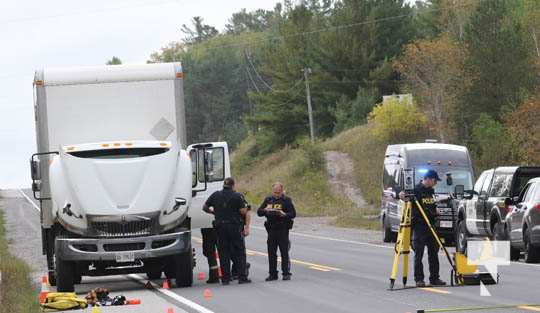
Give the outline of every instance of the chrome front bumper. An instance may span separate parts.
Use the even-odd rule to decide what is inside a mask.
[[[141,260],[168,256],[176,254],[188,252],[190,248],[191,238],[191,231],[185,231],[174,233],[142,237],[116,238],[77,238],[73,239],[67,238],[55,238],[55,253],[60,259],[68,261],[117,261],[117,255],[121,253],[132,252],[135,260]]]

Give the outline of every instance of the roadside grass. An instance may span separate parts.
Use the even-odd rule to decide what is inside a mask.
[[[236,178],[238,191],[244,193],[248,202],[252,204],[255,211],[266,196],[271,195],[271,184],[277,181],[283,182],[286,194],[292,198],[299,216],[339,216],[353,210],[354,204],[348,199],[332,192],[328,183],[323,154],[319,144],[313,145],[304,142],[296,148],[287,147],[265,156],[254,159],[249,157],[249,146],[254,147],[256,143],[247,141],[241,144],[231,157],[233,174]]]
[[[6,239],[6,232],[3,214],[4,213],[0,212],[0,270],[2,274],[2,280],[0,283],[0,313],[23,313],[40,312],[40,308],[38,302],[38,296],[30,281],[30,275],[31,269],[27,264],[11,255],[8,250],[8,243]]]

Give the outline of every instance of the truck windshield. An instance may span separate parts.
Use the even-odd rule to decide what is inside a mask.
[[[150,148],[131,148],[109,149],[82,151],[69,152],[70,155],[80,158],[103,159],[118,159],[135,158],[151,156],[163,153],[169,150],[169,148],[155,147]]]
[[[442,194],[446,194],[454,192],[455,185],[464,185],[465,190],[472,190],[472,176],[471,172],[467,169],[447,167],[437,166],[433,166],[429,168],[430,169],[434,169],[438,174],[441,179],[435,187],[435,193]],[[415,176],[417,181],[421,180],[427,171],[429,167],[417,167],[415,171]],[[447,174],[451,174],[452,180],[452,185],[447,185]]]

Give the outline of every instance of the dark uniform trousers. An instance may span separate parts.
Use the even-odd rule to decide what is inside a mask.
[[[231,260],[236,264],[238,264],[239,276],[240,279],[246,279],[246,257],[244,240],[242,236],[242,224],[230,222],[216,222],[216,228],[217,232],[220,263],[223,275],[222,279],[227,281],[231,279]]]
[[[290,246],[289,233],[289,229],[285,227],[278,228],[267,228],[268,236],[267,243],[269,263],[269,274],[272,276],[277,276],[277,249],[279,248],[280,253],[282,261],[281,264],[282,274],[286,275],[290,274],[290,261],[289,254]]]
[[[439,247],[436,241],[433,237],[429,230],[419,229],[421,230],[413,230],[413,239],[412,243],[415,254],[414,263],[414,276],[416,282],[424,281],[424,276],[423,265],[422,261],[424,253],[425,247],[427,247],[428,253],[428,259],[430,276],[429,278],[430,282],[439,279],[439,264],[438,253]]]
[[[215,254],[217,247],[217,234],[214,228],[201,228],[201,232],[203,240],[202,249],[203,247],[203,255],[207,258],[208,262],[209,270],[209,279],[215,279],[219,278],[218,266]]]

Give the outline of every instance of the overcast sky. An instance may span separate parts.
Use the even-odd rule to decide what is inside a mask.
[[[201,15],[207,24],[214,25],[221,31],[232,14],[245,7],[249,11],[259,8],[272,9],[278,1],[274,0],[101,0],[87,1],[69,0],[1,0],[0,5],[0,145],[0,188],[30,186],[28,159],[35,150],[35,134],[33,114],[33,101],[32,82],[34,69],[47,67],[89,65],[102,65],[113,56],[117,56],[125,63],[145,63],[151,53],[170,42],[178,40],[181,36],[180,29],[182,24],[189,24],[192,17]]]

